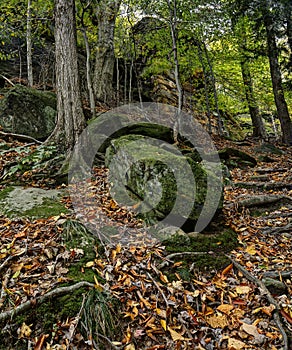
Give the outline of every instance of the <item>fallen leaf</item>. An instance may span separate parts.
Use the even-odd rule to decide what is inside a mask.
[[[212,315],[206,319],[207,323],[213,328],[220,328],[222,329],[226,327],[229,323],[226,315]]]
[[[167,327],[167,329],[170,333],[173,341],[184,340],[186,339],[180,334],[174,330],[169,327]]]
[[[228,315],[234,308],[234,306],[229,304],[222,304],[218,306],[217,309],[219,311]]]
[[[31,328],[30,328],[32,325],[29,326],[24,323],[23,323],[21,327],[21,328],[18,329],[18,337],[19,339],[24,338],[26,338],[30,337],[30,336],[32,332]]]
[[[236,292],[239,294],[248,294],[251,290],[252,289],[248,286],[244,286],[240,285],[241,286],[236,286]]]
[[[234,338],[229,338],[228,341],[228,349],[231,350],[239,350],[243,349],[246,345],[246,344],[239,340]]]

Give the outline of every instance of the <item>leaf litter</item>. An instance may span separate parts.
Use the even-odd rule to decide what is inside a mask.
[[[248,208],[239,208],[237,204],[241,198],[261,194],[263,190],[239,188],[232,185],[225,188],[224,216],[226,221],[238,234],[238,247],[230,255],[231,263],[222,270],[205,272],[193,270],[188,281],[182,278],[180,272],[183,259],[169,260],[163,245],[153,242],[141,244],[108,246],[104,254],[97,248],[95,257],[85,263],[80,271],[81,277],[88,269],[95,273],[92,283],[99,290],[119,300],[123,330],[115,338],[107,339],[109,348],[134,350],[178,349],[285,349],[283,335],[274,317],[276,312],[281,315],[281,323],[287,332],[292,330],[291,275],[292,267],[291,231],[274,233],[267,228],[286,227],[291,221],[291,208],[287,205],[267,211],[261,216],[253,216]],[[65,283],[73,283],[67,276],[70,266],[80,259],[83,253],[80,247],[68,249],[62,239],[62,223],[74,216],[70,214],[65,216],[34,220],[0,218],[0,270],[2,282],[0,301],[1,314],[13,310],[28,301],[32,301]],[[17,338],[26,340],[35,350],[48,349],[98,349],[92,336],[84,337],[78,328],[79,314],[72,318],[58,321],[53,332],[44,334],[35,324],[19,324]],[[139,235],[143,236],[142,224],[134,218],[134,214],[112,202],[106,185],[107,170],[99,167],[96,171],[96,180],[91,184],[92,190],[100,201],[101,210],[113,219],[120,235],[126,224],[138,229]],[[281,156],[275,156],[276,162],[268,176],[273,181],[286,182],[291,176],[291,152]],[[259,283],[268,272],[285,285],[285,293],[269,295],[263,291]],[[255,168],[235,169],[231,171],[232,183],[248,181],[257,173]],[[7,152],[1,160],[1,167],[12,161],[15,154]],[[266,191],[267,193],[291,195],[291,189]],[[70,198],[63,198],[70,209]],[[241,148],[249,154],[251,147]],[[44,186],[44,184],[32,181],[34,185]],[[261,168],[267,167],[264,163],[257,165]],[[26,182],[30,179],[26,173]],[[224,147],[229,141],[224,141]]]

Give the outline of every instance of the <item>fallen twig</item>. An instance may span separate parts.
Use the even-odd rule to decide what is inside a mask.
[[[147,272],[147,275],[152,281],[155,285],[162,296],[166,304],[167,307],[169,304],[169,303],[165,295],[162,290],[158,284],[151,275],[151,274]]]
[[[15,86],[15,84],[9,79],[8,78],[1,74],[0,76],[10,84],[10,85]]]
[[[12,255],[8,256],[4,262],[0,265],[0,274],[1,272],[8,264],[14,257],[15,256]]]
[[[21,304],[14,309],[4,312],[0,313],[0,322],[6,321],[7,319],[12,318],[17,315],[28,310],[38,304],[44,303],[47,300],[63,294],[69,294],[78,289],[84,287],[94,287],[94,284],[85,281],[81,281],[73,285],[65,287],[60,287],[53,290],[35,299],[30,300],[22,304]]]
[[[71,329],[71,325],[69,330],[70,338],[68,339],[68,343],[66,349],[67,350],[69,350],[70,346],[71,343],[76,331],[76,329],[80,320],[82,312],[83,312],[85,301],[85,294],[83,294],[83,298],[81,306],[77,316],[76,316],[74,321],[72,323],[72,327]]]
[[[16,139],[20,141],[26,141],[33,142],[38,144],[42,144],[42,142],[30,136],[19,134],[12,133],[8,133],[1,131],[0,132],[0,137],[3,139],[7,139],[12,138]]]
[[[287,335],[282,325],[279,314],[280,308],[280,307],[267,288],[264,284],[264,283],[254,276],[249,272],[241,265],[230,257],[231,256],[226,255],[230,260],[237,269],[242,272],[243,275],[250,281],[258,286],[271,304],[275,306],[275,308],[273,312],[273,318],[282,336],[282,337],[284,344],[283,350],[289,350],[288,339]]]
[[[173,253],[168,255],[164,258],[165,260],[159,265],[159,269],[160,269],[166,266],[169,262],[173,263],[174,261],[171,260],[172,258],[177,257],[182,257],[188,255],[193,256],[204,255],[211,254],[211,252],[179,252],[177,253]]]

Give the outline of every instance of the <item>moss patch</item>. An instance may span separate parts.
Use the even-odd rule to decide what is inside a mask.
[[[192,233],[187,236],[175,236],[163,242],[166,244],[166,250],[169,254],[173,253],[194,252],[201,252],[206,254],[200,255],[182,256],[178,256],[176,260],[185,262],[182,266],[182,271],[192,264],[197,268],[206,270],[215,269],[220,269],[228,263],[228,260],[225,255],[237,246],[237,236],[234,231],[226,227],[222,227],[221,230],[216,233],[211,234],[207,233]]]
[[[82,249],[84,253],[82,257],[79,261],[75,261],[69,268],[67,276],[75,281],[86,281],[94,283],[94,276],[102,282],[104,282],[98,275],[94,274],[94,271],[90,268],[86,268],[86,263],[94,260],[96,256],[96,250],[99,244],[99,242],[96,237],[91,234],[82,224],[75,220],[68,219],[64,224],[63,237],[65,246],[69,249],[77,248]]]
[[[33,219],[42,218],[47,218],[51,216],[59,215],[62,213],[69,213],[65,206],[61,203],[59,199],[61,192],[56,190],[45,190],[38,188],[27,188],[15,186],[16,187],[8,187],[1,191],[0,192],[0,213],[10,218],[21,217],[25,217]]]
[[[29,210],[23,212],[24,217],[37,218],[48,218],[48,217],[60,215],[62,213],[66,214],[67,212],[68,214],[68,209],[58,201],[50,199],[44,199],[42,205],[38,206],[36,206],[33,208]]]
[[[118,301],[109,295],[95,290],[89,290],[86,288],[81,288],[70,293],[50,300],[46,303],[42,304],[15,318],[14,324],[7,326],[0,324],[1,329],[0,332],[1,339],[0,350],[23,350],[28,350],[28,344],[26,339],[18,339],[17,334],[17,329],[25,322],[33,331],[32,336],[38,337],[43,333],[49,334],[49,340],[59,344],[63,337],[62,333],[58,331],[61,324],[77,316],[80,311],[84,297],[85,301],[77,331],[78,330],[87,340],[90,334],[94,334],[95,339],[100,349],[107,349],[103,344],[102,340],[96,339],[95,333],[97,332],[106,336],[114,336],[118,334],[119,330],[119,321],[122,317],[119,313],[119,305]],[[69,331],[66,327],[62,331]],[[85,324],[85,329],[80,325]]]

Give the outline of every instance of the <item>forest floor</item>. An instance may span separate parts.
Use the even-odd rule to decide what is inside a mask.
[[[121,245],[106,247],[92,238],[89,244],[80,242],[80,236],[87,237],[88,233],[74,216],[69,196],[64,196],[62,202],[69,210],[46,218],[11,218],[0,215],[0,272],[2,283],[0,294],[0,322],[2,326],[0,349],[123,349],[127,350],[184,349],[291,349],[292,318],[292,150],[277,145],[278,154],[267,153],[256,140],[237,143],[220,139],[215,139],[218,149],[230,147],[240,150],[258,159],[261,155],[266,162],[260,162],[254,167],[239,167],[234,163],[230,179],[224,190],[224,223],[238,234],[238,246],[228,255],[229,263],[220,270],[209,269],[197,270],[188,258],[189,265],[185,265],[184,258],[188,255],[195,258],[195,252],[186,252],[182,254],[168,254],[161,244]],[[111,200],[105,183],[107,174],[106,169],[98,167],[95,187],[98,191],[103,209],[121,225],[126,222],[134,227],[140,227],[141,223]],[[35,176],[34,171],[27,170],[17,179],[27,186],[66,189],[66,185],[57,186],[48,178]],[[14,164],[16,158],[22,155],[13,150],[25,144],[14,141],[0,141],[8,144],[8,149],[1,154],[0,175],[7,164]],[[11,184],[8,177],[0,186],[1,191],[7,189]],[[68,296],[76,296],[76,303],[66,305]]]

